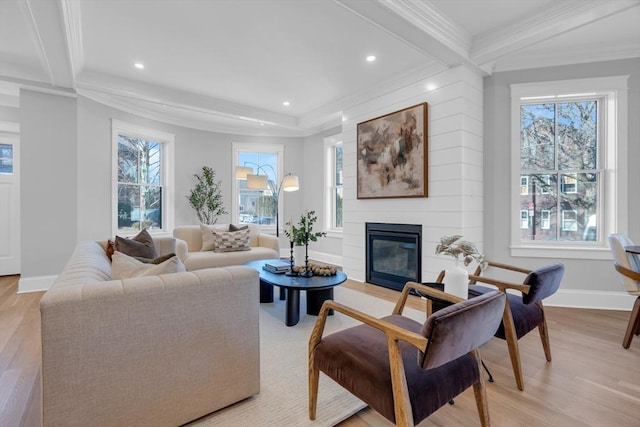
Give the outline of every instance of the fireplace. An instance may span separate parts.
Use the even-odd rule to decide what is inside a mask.
[[[421,282],[421,267],[422,225],[375,223],[366,223],[366,282],[374,284],[401,291],[407,281]]]

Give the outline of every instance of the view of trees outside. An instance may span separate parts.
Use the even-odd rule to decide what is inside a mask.
[[[160,143],[118,134],[118,230],[162,229],[162,177],[161,173],[162,147]]]
[[[246,186],[247,181],[242,180],[238,181],[239,209],[239,215],[238,222],[242,223],[275,224],[277,207],[273,194],[279,183],[276,171],[278,162],[278,154],[271,152],[238,152],[238,166],[244,166],[253,168],[253,173],[258,175],[267,175],[269,190],[264,190],[248,189]]]
[[[598,100],[582,100],[571,102],[548,102],[521,105],[520,140],[520,195],[520,218],[521,240],[580,241],[597,239],[597,212],[601,175],[598,167]]]

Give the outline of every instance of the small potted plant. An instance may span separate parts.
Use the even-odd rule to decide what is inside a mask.
[[[326,236],[326,232],[313,232],[313,226],[317,220],[317,216],[315,215],[315,211],[307,211],[301,215],[300,219],[296,225],[294,225],[291,219],[285,225],[285,234],[290,241],[292,257],[292,263],[295,259],[299,266],[304,258],[305,270],[303,274],[311,273],[311,270],[307,268],[308,264],[308,245],[310,241],[317,241],[319,237],[323,237]],[[300,254],[297,256],[293,256],[294,247],[305,247],[305,252],[304,257]]]
[[[468,294],[468,271],[459,265],[461,258],[465,267],[469,265],[474,261],[477,262],[481,269],[485,268],[487,264],[484,257],[473,243],[462,239],[462,235],[455,235],[451,236],[445,236],[440,239],[440,243],[436,247],[436,255],[443,254],[455,258],[455,267],[445,270],[445,292],[467,299]]]

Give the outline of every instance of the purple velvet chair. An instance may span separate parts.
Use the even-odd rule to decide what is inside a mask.
[[[552,295],[558,290],[564,271],[564,266],[560,263],[551,264],[534,270],[530,270],[501,263],[489,262],[487,269],[483,270],[477,268],[473,275],[469,275],[470,283],[469,290],[475,294],[482,294],[494,291],[495,288],[474,284],[478,282],[486,283],[496,287],[506,294],[507,289],[516,290],[521,294],[509,293],[503,316],[503,320],[495,333],[496,337],[506,340],[518,389],[522,391],[524,387],[524,383],[518,344],[518,340],[537,327],[538,329],[547,361],[551,363],[551,352],[548,332],[542,300]],[[486,275],[493,269],[499,269],[508,270],[512,272],[526,274],[523,282],[519,284],[493,278]],[[442,272],[439,280],[443,277]]]
[[[500,322],[505,304],[505,295],[497,290],[476,298],[465,300],[410,281],[404,288],[391,316],[378,319],[333,301],[325,301],[312,333],[309,344],[309,418],[315,420],[319,377],[321,371],[397,426],[414,426],[469,387],[473,387],[482,426],[490,426],[485,384],[480,371],[479,346],[491,339]],[[411,288],[426,294],[455,303],[433,314],[423,324],[401,315]],[[328,313],[331,309],[354,318],[363,324],[322,337]]]

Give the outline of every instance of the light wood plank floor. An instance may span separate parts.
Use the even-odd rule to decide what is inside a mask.
[[[532,332],[519,341],[525,379],[525,390],[521,392],[516,389],[505,341],[494,338],[482,348],[482,356],[495,378],[495,383],[487,383],[490,414],[493,426],[584,426],[605,427],[640,426],[640,337],[635,337],[629,350],[622,349],[621,343],[629,314],[625,312],[547,307],[547,314],[553,359],[552,363],[546,363],[537,331]],[[0,427],[37,427],[41,425],[40,368],[40,318],[38,303],[43,293],[17,294],[17,276],[0,277]],[[419,426],[478,426],[479,422],[472,391],[468,390],[456,398],[454,406],[446,405]],[[339,427],[384,427],[393,425],[370,409],[365,409],[341,423]],[[394,302],[398,293],[376,286],[349,281],[344,286]],[[414,308],[422,309],[423,302],[414,297],[409,304]],[[321,381],[331,381],[322,376]]]

